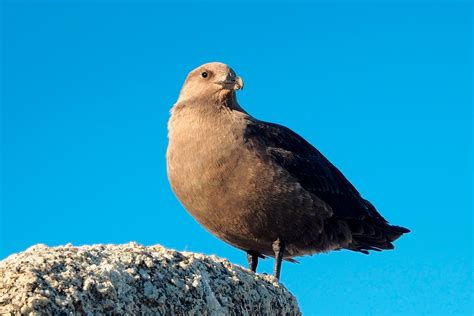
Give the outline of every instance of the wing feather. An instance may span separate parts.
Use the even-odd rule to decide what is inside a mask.
[[[371,203],[363,198],[353,185],[349,182],[341,172],[313,146],[303,138],[288,128],[277,124],[254,120],[248,124],[245,135],[246,139],[251,145],[265,148],[266,155],[263,159],[270,159],[288,172],[297,179],[301,186],[328,204],[333,209],[333,215],[328,222],[335,223],[342,220],[351,228],[352,240],[347,249],[368,254],[368,250],[379,251],[383,249],[393,249],[392,242],[410,230],[403,227],[391,225],[382,217]]]
[[[327,203],[333,208],[334,215],[340,218],[361,220],[370,217],[386,224],[385,220],[369,202],[362,198],[358,191],[355,188],[333,164],[327,159],[313,146],[303,138],[288,128],[277,124],[260,121],[256,121],[249,124],[247,128],[245,137],[248,142],[265,146],[266,151],[273,160],[295,177],[304,188],[314,194]]]

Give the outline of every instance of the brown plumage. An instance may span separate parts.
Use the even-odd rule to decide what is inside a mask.
[[[167,166],[168,176],[173,190],[183,205],[199,223],[216,236],[230,244],[247,252],[250,268],[255,271],[259,257],[272,256],[276,258],[275,276],[279,277],[281,260],[299,256],[341,249],[346,249],[367,253],[371,250],[393,249],[393,241],[410,230],[402,227],[389,225],[369,201],[364,199],[338,169],[329,162],[319,151],[297,134],[286,127],[257,120],[244,111],[237,102],[235,91],[243,88],[243,82],[227,65],[220,63],[208,63],[193,70],[186,79],[177,102],[172,109],[169,124],[169,143],[167,153]]]

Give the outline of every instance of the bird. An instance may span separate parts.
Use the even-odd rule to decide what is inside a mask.
[[[394,248],[393,242],[410,229],[389,224],[369,201],[365,199],[337,168],[311,144],[292,130],[284,126],[256,119],[241,107],[237,101],[236,92],[244,87],[243,79],[229,66],[220,62],[210,62],[197,67],[188,74],[180,91],[178,99],[171,109],[168,123],[167,174],[172,190],[185,209],[209,232],[225,242],[246,252],[249,269],[256,273],[259,258],[274,257],[274,278],[280,279],[282,261],[296,262],[295,257],[346,249],[366,254],[370,251],[380,251]]]

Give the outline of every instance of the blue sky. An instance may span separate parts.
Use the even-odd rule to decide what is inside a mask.
[[[246,88],[237,95],[243,107],[258,118],[283,124],[295,130],[322,151],[379,210],[391,223],[408,227],[413,231],[396,242],[396,250],[366,256],[346,251],[302,258],[299,265],[284,263],[281,280],[297,297],[305,315],[463,315],[472,313],[472,15],[471,2],[441,1],[320,1],[301,3],[235,2],[207,4],[111,1],[32,2],[4,0],[2,10],[2,167],[0,259],[40,242],[48,245],[137,242],[149,245],[158,243],[171,248],[218,255],[238,264],[245,264],[245,255],[208,234],[186,213],[170,190],[166,176],[165,153],[167,142],[166,122],[188,70],[208,61],[227,62],[245,80]],[[263,261],[258,271],[271,272],[272,260]]]

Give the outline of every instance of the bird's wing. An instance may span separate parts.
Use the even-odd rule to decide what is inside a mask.
[[[368,217],[382,224],[387,222],[368,201],[362,198],[358,191],[354,187],[335,166],[328,161],[317,149],[300,136],[288,128],[281,125],[254,120],[247,125],[245,136],[246,141],[251,145],[259,148],[263,159],[270,159],[288,172],[298,180],[302,187],[314,194],[331,206],[336,217],[346,219],[363,220]]]

